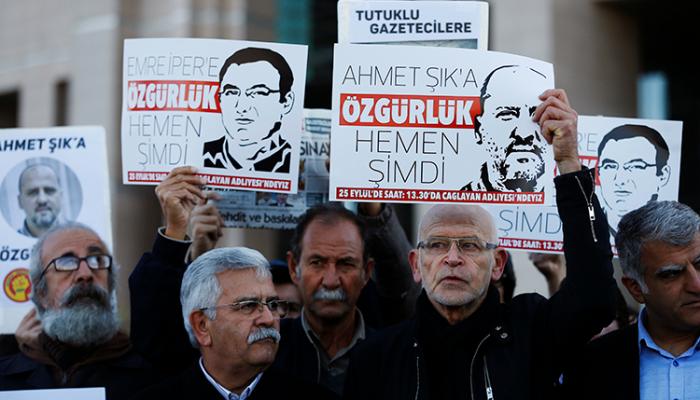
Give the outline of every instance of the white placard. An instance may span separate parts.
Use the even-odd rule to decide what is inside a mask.
[[[614,238],[619,220],[626,213],[642,206],[652,199],[665,200],[678,200],[681,155],[682,121],[652,120],[590,116],[579,116],[578,122],[579,138],[579,153],[582,164],[596,171],[596,194],[610,224],[611,242],[614,251]],[[490,206],[489,210],[495,218],[501,247],[517,250],[558,253],[563,251],[561,223],[556,207],[534,207]]]
[[[4,391],[0,392],[0,398],[4,400],[84,400],[105,400],[106,396],[104,388],[80,388],[76,389],[52,389],[32,390],[10,391]]]
[[[301,142],[299,192],[291,195],[278,193],[240,191],[224,191],[220,192],[222,199],[217,202],[217,206],[227,228],[250,228],[293,229],[296,225],[300,216],[309,208],[328,201],[328,175],[327,164],[330,153],[330,143],[331,111],[322,109],[304,109],[304,128]]]
[[[420,44],[441,47],[457,47],[484,50],[488,49],[488,3],[480,1],[389,1],[339,1],[338,6],[338,43],[344,44],[353,43],[385,43]]]
[[[0,185],[0,238],[0,277],[3,289],[0,293],[0,333],[14,332],[20,320],[31,307],[28,296],[31,288],[28,273],[30,251],[38,235],[60,222],[77,221],[86,224],[96,231],[110,249],[112,243],[108,171],[104,129],[100,127],[63,127],[59,128],[0,129],[0,169],[3,173]]]
[[[550,63],[511,54],[462,49],[407,46],[365,45],[335,45],[333,87],[333,123],[331,139],[332,154],[330,181],[331,200],[405,202],[515,204],[553,204],[553,185],[554,163],[551,151],[541,135],[539,126],[531,120],[535,107],[541,102],[537,96],[554,86],[553,67]]]
[[[157,185],[174,166],[195,165],[212,187],[293,193],[297,191],[300,137],[303,112],[307,46],[271,43],[209,39],[127,39],[124,43],[122,133],[123,183]]]

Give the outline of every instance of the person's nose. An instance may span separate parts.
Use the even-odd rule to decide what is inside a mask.
[[[257,325],[266,326],[272,326],[275,321],[275,317],[269,307],[263,304],[262,309],[255,321]]]
[[[37,198],[37,202],[41,204],[45,204],[48,200],[48,196],[45,190],[41,189],[38,192]]]
[[[692,263],[687,267],[688,275],[686,283],[686,290],[691,293],[700,294],[700,272]]]
[[[530,116],[526,113],[521,113],[521,115],[517,117],[515,126],[511,133],[511,138],[515,139],[519,138],[523,141],[531,141],[536,139],[539,140],[540,136],[538,131],[539,127],[536,123],[533,122]]]
[[[335,263],[330,261],[325,267],[323,271],[323,276],[322,285],[327,288],[332,289],[336,288],[340,286],[340,281]]]
[[[463,264],[463,260],[460,253],[457,242],[453,241],[450,244],[447,254],[445,256],[445,261],[450,267],[454,267],[459,266]]]
[[[89,268],[86,260],[80,260],[77,270],[74,271],[74,280],[77,282],[92,282],[94,278],[93,270]]]
[[[237,99],[236,102],[236,107],[235,108],[237,113],[241,114],[249,112],[252,108],[253,103],[249,96],[248,97],[245,93],[241,93]]]

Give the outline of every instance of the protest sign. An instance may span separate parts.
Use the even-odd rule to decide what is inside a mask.
[[[278,193],[239,191],[233,190],[220,192],[222,199],[217,202],[217,206],[226,226],[232,228],[250,228],[293,229],[296,225],[300,216],[310,207],[326,202],[328,198],[328,173],[326,164],[329,158],[330,148],[330,133],[331,117],[330,110],[314,109],[305,109],[300,158],[299,187],[298,193],[290,195]]]
[[[620,218],[625,214],[644,205],[651,200],[677,200],[679,188],[682,122],[672,121],[584,116],[579,116],[578,123],[579,154],[582,164],[595,171],[596,195],[607,217],[611,235],[610,240],[614,250],[614,238]],[[563,253],[561,223],[556,207],[489,206],[489,210],[495,218],[501,247],[516,250]]]
[[[87,225],[97,232],[111,249],[111,224],[108,172],[104,129],[100,127],[63,127],[59,128],[7,129],[0,130],[0,171],[3,171],[0,184],[0,238],[0,278],[3,286],[0,295],[0,332],[14,332],[20,320],[31,307],[29,300],[31,285],[28,273],[30,252],[37,237],[57,223],[69,221],[77,221]]]
[[[157,185],[176,166],[195,165],[212,187],[297,193],[300,134],[298,127],[302,124],[307,50],[306,46],[256,42],[209,39],[127,39],[124,44],[122,132],[123,183]]]
[[[332,151],[330,182],[330,200],[451,203],[552,204],[554,163],[551,152],[532,117],[541,93],[554,86],[553,69],[550,63],[510,54],[463,49],[408,46],[364,45],[336,45],[334,53]]]
[[[396,44],[422,45],[440,47],[457,47],[484,50],[488,49],[488,3],[479,1],[339,1],[338,5],[338,43],[343,44],[355,43]]]

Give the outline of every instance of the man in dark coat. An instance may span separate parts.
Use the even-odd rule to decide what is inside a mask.
[[[20,390],[95,387],[105,387],[107,399],[124,399],[154,381],[149,364],[134,352],[127,336],[118,331],[119,325],[115,302],[116,276],[112,258],[104,243],[94,231],[84,225],[72,222],[53,227],[42,236],[33,247],[30,262],[30,274],[33,291],[32,297],[41,325],[30,316],[24,322],[41,330],[37,337],[29,342],[20,341],[20,352],[0,358],[0,390]]]
[[[286,315],[287,305],[276,295],[267,260],[257,251],[242,247],[214,249],[201,256],[190,265],[183,278],[180,298],[185,328],[192,346],[200,349],[201,357],[193,366],[178,376],[152,387],[140,394],[138,398],[199,399],[240,398],[247,399],[310,398],[321,399],[334,397],[331,393],[317,386],[292,380],[283,373],[267,369],[274,361],[280,337],[279,320]]]
[[[581,169],[577,149],[576,115],[562,90],[548,90],[539,98],[544,101],[535,111],[534,118],[542,127],[542,134],[552,145],[560,176],[555,179],[557,204],[563,226],[568,275],[559,292],[549,300],[535,294],[518,295],[509,303],[501,304],[496,289],[489,284],[500,279],[507,257],[504,249],[499,248],[495,225],[491,216],[482,207],[466,205],[441,205],[430,209],[421,221],[417,248],[411,251],[409,258],[416,280],[421,282],[424,290],[419,298],[415,318],[369,339],[358,348],[351,361],[345,387],[345,397],[351,399],[546,399],[577,347],[581,347],[613,318],[615,285],[612,275],[611,253],[606,222],[594,193],[594,180],[591,171]]]

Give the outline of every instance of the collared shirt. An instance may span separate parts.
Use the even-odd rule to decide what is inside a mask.
[[[700,399],[700,336],[687,351],[677,357],[657,345],[651,337],[644,324],[646,317],[646,310],[642,307],[638,320],[638,329],[640,360],[640,400],[656,400],[667,399],[671,400],[692,399]]]
[[[350,357],[349,351],[356,345],[358,341],[365,339],[365,326],[362,314],[359,310],[356,310],[356,325],[354,334],[349,345],[339,350],[332,359],[326,353],[317,334],[312,329],[306,319],[304,309],[301,310],[301,324],[308,338],[316,350],[319,358],[319,383],[338,394],[342,394],[346,373],[349,365]]]
[[[258,374],[252,382],[244,389],[240,395],[237,394],[230,391],[217,382],[206,370],[203,365],[202,356],[199,360],[199,365],[205,377],[225,399],[230,400],[246,400],[251,394],[260,380],[262,376],[262,372]]]

